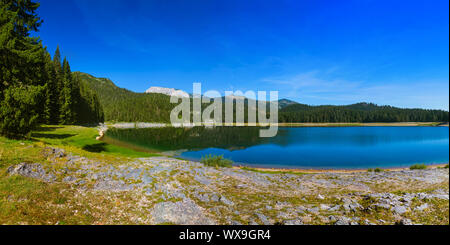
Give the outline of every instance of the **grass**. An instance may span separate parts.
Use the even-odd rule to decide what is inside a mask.
[[[217,156],[208,155],[203,157],[202,156],[201,163],[205,165],[205,166],[216,167],[232,167],[233,162],[231,160],[227,159],[224,158],[223,155]]]
[[[93,155],[91,153],[97,153],[97,155],[105,154],[113,156],[138,158],[156,156],[156,154],[141,152],[123,147],[110,144],[95,140],[99,133],[95,127],[69,126],[42,126],[31,133],[32,140],[33,140],[45,143],[45,144],[59,147],[67,147],[79,154],[86,155]]]
[[[410,168],[410,170],[422,170],[427,169],[427,166],[424,164],[414,164],[416,165],[412,165]]]

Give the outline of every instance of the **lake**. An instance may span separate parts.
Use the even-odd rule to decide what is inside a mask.
[[[236,165],[243,165],[255,167],[282,168],[333,169],[350,169],[408,167],[417,163],[436,164],[449,162],[449,127],[284,127],[280,128],[277,136],[273,138],[259,138],[259,128],[253,127],[222,127],[212,128],[196,127],[190,128],[110,129],[106,135],[106,141],[111,142],[139,150],[154,152],[164,152],[168,154],[191,160],[199,160],[206,155],[222,155],[234,161]]]

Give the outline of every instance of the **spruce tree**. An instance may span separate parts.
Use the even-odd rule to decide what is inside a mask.
[[[38,123],[39,119],[43,112],[43,106],[38,100],[41,95],[45,83],[44,50],[38,37],[30,37],[30,31],[37,31],[42,22],[35,12],[40,5],[30,0],[0,0],[0,105],[0,133],[6,135],[16,134],[17,135],[25,135]]]

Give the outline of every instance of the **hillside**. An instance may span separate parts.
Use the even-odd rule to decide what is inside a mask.
[[[82,81],[86,83],[96,92],[103,107],[105,117],[105,121],[136,122],[163,122],[168,123],[170,120],[170,113],[174,107],[174,105],[170,103],[170,97],[162,94],[154,94],[136,93],[116,86],[111,80],[104,78],[97,78],[85,73],[75,72],[74,74]]]
[[[380,106],[369,103],[361,103],[344,106],[333,106],[329,105],[319,106],[310,106],[282,98],[279,102],[279,122],[317,123],[356,122],[449,122],[449,113],[441,110],[405,109],[397,108],[389,106]],[[85,73],[75,72],[75,75],[97,93],[105,115],[105,121],[136,122],[155,122],[170,123],[170,113],[176,104],[170,104],[170,97],[164,94],[154,93],[136,93],[116,86],[111,80],[104,78],[97,78]],[[248,99],[245,99],[245,107],[247,112]],[[205,104],[201,106],[204,108],[209,104]]]
[[[279,118],[280,122],[294,122],[315,123],[330,122],[328,123],[349,122],[362,122],[366,123],[375,122],[449,122],[449,115],[448,111],[438,110],[410,109],[404,109],[388,106],[380,106],[370,103],[359,103],[345,106],[333,106],[329,105],[323,106],[312,106],[301,104],[296,104],[288,106],[282,109],[279,114]]]

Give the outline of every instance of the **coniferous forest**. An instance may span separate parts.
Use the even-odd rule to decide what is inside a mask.
[[[0,134],[12,137],[27,135],[37,125],[42,123],[49,124],[78,124],[97,123],[103,121],[103,113],[96,94],[85,84],[72,74],[69,62],[67,58],[62,59],[58,46],[52,58],[40,39],[31,36],[31,32],[38,32],[43,22],[36,14],[39,4],[29,0],[18,1],[14,0],[0,0],[0,7]]]

